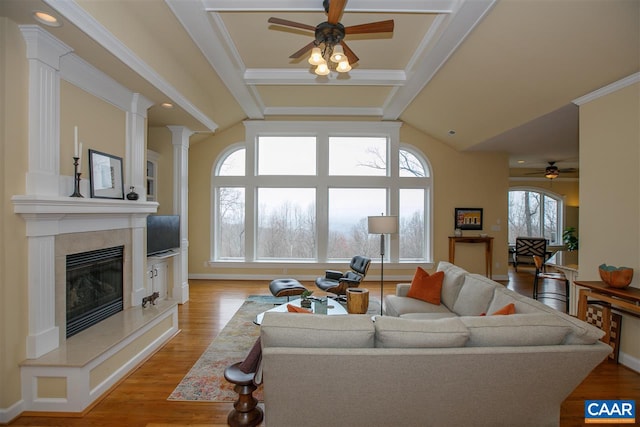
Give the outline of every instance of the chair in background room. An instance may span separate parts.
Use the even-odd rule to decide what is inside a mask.
[[[346,295],[347,288],[351,288],[358,287],[363,279],[366,275],[370,265],[371,259],[363,256],[354,256],[351,261],[350,264],[351,271],[343,273],[339,271],[331,270],[327,270],[324,277],[317,278],[315,282],[318,288],[326,292],[335,294],[339,297]]]
[[[513,253],[513,265],[516,272],[518,263],[527,262],[532,262],[532,256],[539,256],[544,260],[546,259],[547,245],[547,239],[540,237],[516,237],[516,243],[515,250]]]
[[[533,288],[533,298],[537,300],[539,297],[553,299],[565,302],[565,312],[569,313],[569,282],[567,278],[564,274],[559,272],[555,273],[543,271],[544,262],[542,257],[534,254],[533,258],[536,269],[535,272]],[[565,291],[564,293],[552,291],[547,291],[539,292],[540,281],[546,279],[564,282],[565,286]]]

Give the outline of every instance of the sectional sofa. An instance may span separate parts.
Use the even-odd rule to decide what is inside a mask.
[[[385,298],[386,316],[364,315],[333,316],[286,313],[266,313],[261,327],[262,368],[266,425],[271,426],[470,426],[557,426],[562,402],[575,388],[610,352],[611,348],[599,341],[603,333],[599,329],[511,291],[500,284],[443,262],[437,268],[444,273],[440,306],[406,297],[407,284],[399,284],[397,294]],[[515,305],[515,314],[498,316],[490,314],[510,303]]]

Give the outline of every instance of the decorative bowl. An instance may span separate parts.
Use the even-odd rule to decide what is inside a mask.
[[[631,283],[633,276],[634,268],[624,267],[619,267],[609,266],[605,264],[601,264],[599,267],[599,273],[601,278],[603,282],[612,287],[619,288],[623,288],[627,286]]]

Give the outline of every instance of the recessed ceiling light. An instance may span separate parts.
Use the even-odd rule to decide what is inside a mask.
[[[452,136],[456,134],[456,131],[454,130],[449,130],[448,133],[451,137]]]
[[[518,160],[517,163],[519,164],[523,164],[526,162],[523,160]]]
[[[35,11],[33,14],[34,19],[39,22],[47,26],[54,27],[60,27],[62,24],[57,18],[50,14],[45,12],[39,11]]]
[[[174,108],[174,105],[172,103],[168,102],[165,102],[161,104],[161,108],[162,107],[166,109],[170,109]]]

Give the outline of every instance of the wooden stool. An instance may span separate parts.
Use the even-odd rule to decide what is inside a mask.
[[[240,426],[257,426],[262,422],[264,415],[262,409],[257,406],[258,400],[251,394],[257,387],[253,384],[254,373],[244,373],[239,367],[241,361],[226,368],[224,373],[225,379],[235,385],[234,389],[238,394],[238,399],[234,404],[234,409],[229,414],[227,419],[229,426],[235,427]]]
[[[367,289],[359,288],[349,288],[346,290],[347,300],[347,309],[348,313],[353,314],[363,314],[367,313],[369,302],[369,292]]]

